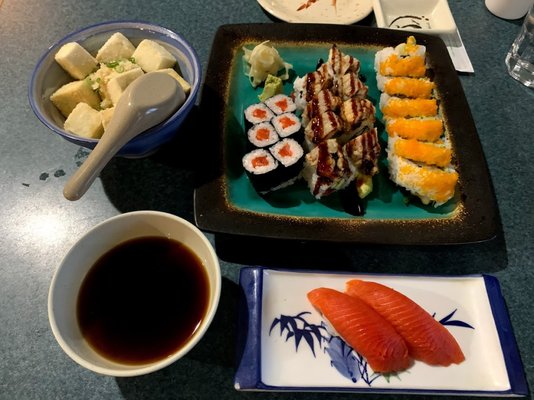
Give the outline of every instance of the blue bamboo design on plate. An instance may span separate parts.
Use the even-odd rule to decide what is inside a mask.
[[[341,375],[355,383],[361,380],[369,386],[379,377],[382,376],[388,381],[393,376],[398,376],[398,373],[383,374],[374,372],[369,375],[368,365],[365,359],[349,345],[345,343],[341,337],[332,334],[329,330],[326,323],[322,320],[320,325],[309,323],[304,316],[311,314],[311,312],[305,311],[293,316],[282,315],[278,318],[274,318],[269,331],[269,336],[278,324],[280,331],[280,336],[285,336],[286,342],[293,338],[295,345],[295,352],[298,352],[300,343],[304,339],[315,358],[316,356],[315,348],[317,343],[318,348],[323,348],[323,350],[330,358],[330,363]],[[474,327],[463,321],[452,319],[457,310],[456,309],[438,321],[443,325],[455,326],[474,329]],[[435,318],[435,312],[432,316]]]

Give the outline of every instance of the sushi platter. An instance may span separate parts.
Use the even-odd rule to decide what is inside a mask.
[[[367,243],[410,244],[448,244],[484,241],[495,237],[499,224],[496,203],[484,156],[465,96],[444,44],[439,38],[427,35],[414,35],[417,44],[426,49],[426,59],[438,99],[418,101],[435,103],[447,132],[448,162],[451,166],[444,169],[429,168],[430,173],[448,174],[449,185],[455,186],[444,200],[430,202],[422,196],[416,201],[400,187],[404,181],[393,182],[388,173],[388,163],[393,165],[392,158],[387,156],[389,127],[385,123],[381,110],[386,98],[391,104],[396,98],[381,93],[385,84],[378,79],[375,67],[375,56],[380,51],[407,41],[408,34],[404,32],[365,27],[304,24],[281,25],[275,32],[270,24],[244,24],[220,26],[215,37],[200,106],[201,112],[214,115],[205,119],[203,129],[215,149],[204,163],[206,173],[202,184],[195,191],[195,219],[198,226],[208,231],[232,234],[288,239]],[[349,144],[356,152],[365,143],[380,142],[363,152],[368,155],[377,152],[378,158],[361,162],[363,156],[359,153],[360,163],[367,166],[367,172],[358,171],[368,190],[362,196],[359,207],[363,212],[354,212],[346,203],[342,190],[330,195],[332,188],[345,187],[345,181],[337,179],[325,190],[311,190],[307,187],[314,178],[313,150],[307,155],[301,179],[288,185],[281,181],[276,191],[256,186],[252,176],[243,164],[244,156],[250,149],[247,144],[247,131],[252,123],[245,116],[248,107],[257,104],[263,88],[251,84],[244,60],[245,52],[264,42],[276,49],[283,61],[291,66],[283,85],[283,95],[294,98],[298,80],[304,79],[336,50],[342,58],[357,60],[357,83],[363,87],[364,99],[350,98],[352,109],[372,110],[370,117],[355,124],[357,133],[355,140],[338,136],[339,149],[330,155],[334,161]],[[444,144],[424,144],[430,150],[443,152]],[[305,129],[307,143],[317,139]],[[359,167],[357,163],[346,168],[352,172]],[[406,144],[404,138],[397,141],[395,145]],[[330,68],[328,60],[320,68]],[[306,113],[301,116],[304,126]]]
[[[244,294],[240,310],[239,364],[234,383],[237,390],[274,391],[315,391],[495,396],[511,396],[526,395],[528,391],[518,350],[497,278],[487,275],[447,276],[358,274],[339,272],[295,271],[248,266],[240,271],[240,285]],[[463,361],[446,366],[429,365],[418,360],[408,369],[395,374],[375,373],[358,353],[353,353],[336,331],[332,331],[322,315],[306,299],[306,294],[321,287],[342,290],[346,282],[355,278],[359,281],[379,283],[403,293],[429,312],[455,339],[466,357]]]

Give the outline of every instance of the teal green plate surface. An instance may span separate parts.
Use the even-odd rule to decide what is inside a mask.
[[[304,181],[262,197],[253,188],[241,164],[241,159],[245,152],[246,140],[243,115],[244,109],[249,105],[257,103],[261,88],[253,88],[244,72],[243,46],[251,48],[265,40],[270,40],[284,60],[293,66],[290,79],[284,85],[285,94],[291,94],[293,78],[314,70],[319,59],[327,60],[330,47],[335,43],[342,51],[359,59],[361,63],[361,72],[369,89],[369,99],[377,106],[379,97],[373,65],[376,51],[386,46],[393,46],[406,40],[406,32],[351,26],[292,24],[243,24],[223,26],[219,29],[214,40],[201,100],[201,115],[204,120],[203,130],[215,148],[206,167],[205,182],[195,190],[195,220],[200,228],[216,232],[306,240],[321,240],[351,242],[424,244],[459,243],[486,240],[494,237],[498,218],[493,191],[486,164],[464,94],[443,42],[438,38],[425,35],[415,35],[419,43],[425,44],[447,127],[450,132],[460,178],[455,197],[440,207],[426,206],[399,189],[388,177],[385,151],[387,136],[380,121],[381,115],[377,107],[377,126],[381,142],[380,173],[374,177],[372,193],[363,201],[364,216],[356,216],[345,210],[338,193],[321,200],[314,199]],[[473,178],[469,170],[475,166],[479,174]]]

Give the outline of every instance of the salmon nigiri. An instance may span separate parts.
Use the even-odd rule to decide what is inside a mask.
[[[458,364],[466,358],[456,340],[448,330],[421,307],[409,298],[393,289],[378,283],[355,279],[347,282],[346,287],[346,293],[352,297],[361,299],[375,310],[388,321],[404,339],[408,347],[410,356],[431,365],[447,366],[453,363]]]
[[[364,357],[373,371],[386,373],[404,370],[410,366],[411,360],[408,355],[408,350],[406,344],[402,338],[389,323],[363,301],[333,289],[325,288],[318,288],[309,292],[307,296],[312,305],[320,311],[346,343]]]

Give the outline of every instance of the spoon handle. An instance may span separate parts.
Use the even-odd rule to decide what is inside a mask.
[[[70,178],[65,185],[63,192],[65,198],[72,201],[80,199],[92,184],[101,171],[128,139],[124,137],[121,133],[127,130],[131,125],[117,121],[110,128],[114,127],[113,131],[109,129],[92,151],[86,160]]]

